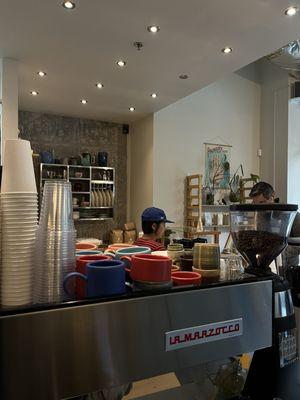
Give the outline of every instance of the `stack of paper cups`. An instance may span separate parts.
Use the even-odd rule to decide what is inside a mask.
[[[20,140],[6,140],[4,150],[4,159],[1,190],[2,260],[1,278],[0,282],[1,288],[1,304],[4,306],[19,306],[32,303],[33,293],[32,281],[33,275],[33,254],[35,243],[38,214],[37,192],[32,159],[32,150],[28,141]]]

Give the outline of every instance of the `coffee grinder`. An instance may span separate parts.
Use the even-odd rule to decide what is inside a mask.
[[[289,283],[285,278],[273,273],[270,268],[270,264],[287,247],[287,239],[298,207],[294,205],[280,204],[243,204],[230,206],[231,232],[235,246],[248,263],[248,267],[245,268],[245,273],[260,277],[265,277],[271,279],[273,283],[273,344],[271,348],[259,350],[254,353],[244,389],[243,395],[255,400],[271,400],[281,398],[285,400],[284,378],[295,365],[297,360],[297,334],[295,316]],[[300,398],[300,387],[296,385],[295,397],[289,397],[288,400]]]

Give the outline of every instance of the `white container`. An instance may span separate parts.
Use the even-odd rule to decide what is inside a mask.
[[[1,192],[3,193],[22,192],[37,193],[33,164],[31,147],[29,141],[16,139],[14,140],[6,140],[4,147],[4,158],[2,176]]]

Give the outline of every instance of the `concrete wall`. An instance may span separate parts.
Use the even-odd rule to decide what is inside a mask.
[[[2,100],[2,110],[0,110],[0,115],[2,114],[0,130],[1,134],[2,147],[6,139],[18,139],[18,62],[15,60],[4,58],[0,59],[0,60],[0,100]],[[2,148],[1,150],[1,161],[2,159]]]
[[[94,222],[82,221],[76,223],[77,237],[94,237],[102,239],[108,239],[110,229],[123,227],[126,220],[127,194],[127,135],[122,134],[122,125],[120,124],[91,120],[20,111],[19,114],[19,126],[21,133],[21,138],[30,141],[33,149],[37,154],[43,151],[54,151],[55,158],[62,158],[74,156],[84,152],[88,152],[92,154],[96,154],[100,151],[104,151],[108,152],[108,166],[116,168],[116,192],[114,216],[114,221],[106,221]]]
[[[184,188],[184,179],[188,174],[199,173],[204,174],[205,152],[204,142],[232,144],[231,163],[231,171],[234,171],[242,162],[246,176],[252,173],[259,173],[259,159],[257,155],[257,150],[260,146],[260,85],[237,74],[233,74],[208,86],[154,114],[154,128],[153,177],[154,189],[153,194],[154,204],[166,210],[168,217],[176,222],[176,226],[183,226]]]
[[[136,223],[138,230],[141,228],[140,221],[142,210],[153,205],[153,114],[143,119],[134,123],[130,127],[128,154],[128,158],[130,166],[129,183],[130,181],[129,208],[129,213],[130,219]]]

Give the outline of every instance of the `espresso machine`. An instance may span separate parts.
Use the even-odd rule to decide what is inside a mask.
[[[297,209],[297,205],[281,204],[244,204],[230,206],[231,232],[234,243],[237,249],[249,265],[245,269],[245,273],[257,276],[267,276],[273,281],[273,347],[255,351],[244,388],[243,395],[252,400],[271,400],[275,399],[292,400],[300,399],[300,391],[299,378],[295,378],[293,383],[290,378],[287,388],[287,377],[296,377],[299,370],[299,364],[297,360],[297,336],[296,321],[290,287],[288,280],[272,272],[270,265],[287,245],[287,241]]]

